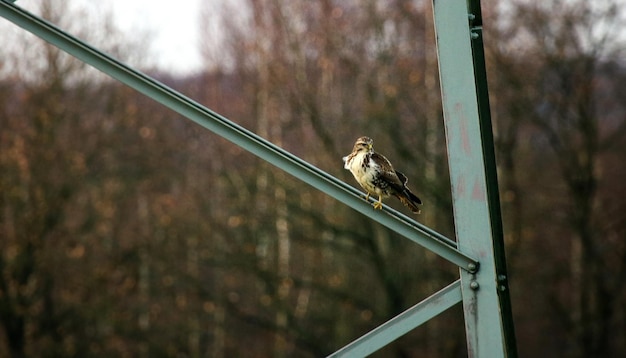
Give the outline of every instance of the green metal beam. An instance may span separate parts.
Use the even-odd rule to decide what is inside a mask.
[[[0,0],[0,15],[8,20],[101,71],[151,98],[213,132],[256,155],[301,180],[344,203],[361,213],[409,239],[469,272],[475,272],[478,268],[478,261],[459,251],[453,241],[429,228],[386,206],[382,212],[373,210],[371,206],[362,199],[362,193],[351,186],[273,144],[154,79],[128,66],[58,28],[52,24],[36,16],[5,0]]]
[[[494,140],[492,125],[487,81],[486,64],[483,41],[482,20],[482,14],[480,0],[468,0],[468,6],[471,17],[470,23],[472,35],[472,54],[474,62],[474,67],[482,143],[483,143],[483,155],[485,162],[486,185],[492,234],[493,254],[497,282],[498,295],[502,320],[505,348],[508,357],[517,357],[517,348],[514,325],[512,317],[512,309],[508,279],[504,239],[504,232],[502,222]]]
[[[433,7],[443,102],[444,116],[457,239],[461,250],[479,258],[482,269],[476,274],[460,271],[463,300],[469,357],[517,357],[510,305],[505,263],[493,139],[489,109],[483,49],[479,1],[470,0],[470,10],[465,0],[436,0]]]
[[[462,298],[459,279],[448,286],[425,299],[419,303],[355,341],[329,356],[334,358],[343,357],[365,357],[375,352],[412,330],[460,302]]]

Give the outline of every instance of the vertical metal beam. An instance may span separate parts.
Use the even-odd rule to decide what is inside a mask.
[[[461,288],[463,300],[469,357],[516,357],[516,351],[506,276],[498,192],[488,99],[481,38],[479,2],[470,0],[470,7],[475,13],[471,15],[466,0],[434,0],[433,6],[448,153],[457,239],[460,250],[478,258],[481,265],[479,273],[461,272]],[[470,20],[478,26],[470,29]]]
[[[472,35],[472,53],[474,61],[474,70],[476,82],[476,90],[478,98],[478,106],[483,147],[483,156],[485,161],[487,188],[487,197],[489,202],[492,236],[494,262],[496,273],[498,294],[500,305],[500,313],[503,320],[504,339],[508,357],[517,357],[517,349],[510,296],[505,250],[498,182],[494,140],[491,118],[487,79],[482,26],[482,16],[480,0],[469,0],[468,5],[470,17],[470,23]]]

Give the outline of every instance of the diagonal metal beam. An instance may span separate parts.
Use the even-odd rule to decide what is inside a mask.
[[[443,289],[435,293],[419,303],[348,345],[329,356],[334,358],[345,357],[364,357],[373,353],[429,320],[433,318],[458,303],[462,300],[461,287],[459,279]]]
[[[130,67],[69,34],[52,24],[36,16],[5,0],[0,0],[0,15],[19,26],[84,62],[164,105],[174,111],[243,148],[323,192],[341,201],[352,208],[453,263],[469,272],[475,272],[478,268],[478,261],[459,251],[455,243],[444,236],[386,206],[382,213],[373,211],[371,206],[362,199],[362,193],[351,186],[275,145],[154,79]]]

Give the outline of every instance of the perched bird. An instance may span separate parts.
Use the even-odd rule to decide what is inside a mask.
[[[382,199],[391,195],[395,196],[414,213],[419,214],[420,210],[417,206],[423,203],[416,195],[411,192],[407,186],[408,178],[403,174],[395,170],[387,158],[373,150],[373,140],[368,137],[359,137],[355,143],[352,152],[343,158],[344,164],[344,168],[350,171],[356,180],[367,193],[366,200],[369,200],[370,195],[378,195],[379,199],[373,205],[375,209],[382,209]]]

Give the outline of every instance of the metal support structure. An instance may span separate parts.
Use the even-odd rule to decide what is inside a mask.
[[[429,320],[460,302],[462,298],[459,279],[448,286],[434,294],[385,323],[328,357],[336,358],[341,357],[364,357],[371,354]]]
[[[505,264],[492,138],[482,44],[479,0],[469,0],[469,8],[465,0],[434,0],[434,10],[449,161],[453,192],[454,213],[458,244],[433,230],[386,206],[382,212],[372,210],[371,205],[365,202],[360,191],[238,125],[174,90],[92,47],[44,20],[12,4],[12,0],[0,0],[0,15],[19,26],[138,91],[340,201],[361,213],[455,264],[460,268],[460,279],[404,312],[337,352],[333,356],[361,357],[374,352],[459,302],[463,302],[469,353],[470,357],[515,357],[516,353]]]
[[[516,357],[516,351],[504,254],[495,158],[487,89],[482,38],[482,24],[479,1],[435,0],[433,6],[448,153],[457,241],[462,252],[469,253],[479,258],[481,269],[478,274],[460,271],[468,349],[469,357]]]

